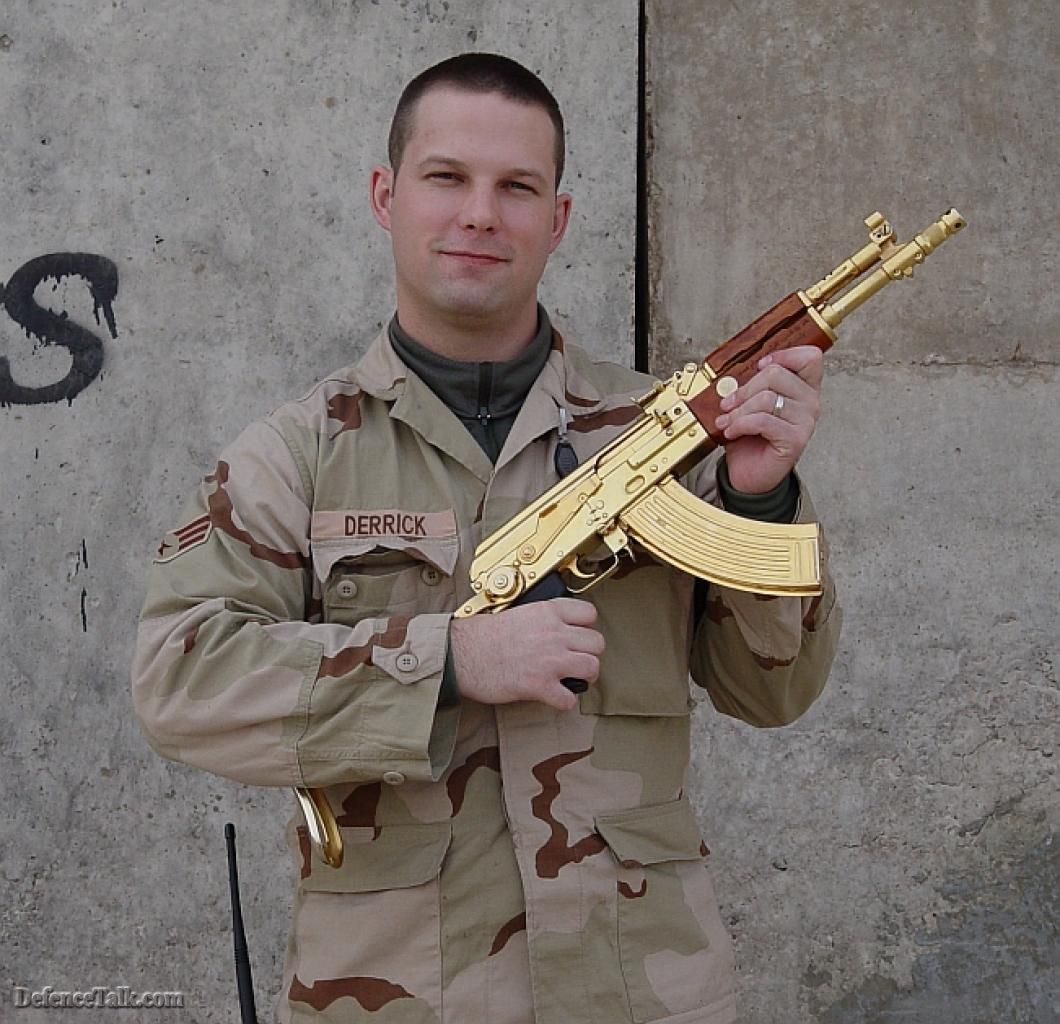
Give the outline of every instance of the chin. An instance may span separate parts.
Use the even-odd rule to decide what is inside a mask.
[[[473,293],[461,290],[448,291],[443,295],[435,296],[435,307],[450,315],[478,319],[497,315],[509,308],[502,295],[498,295],[496,288],[484,292],[477,290]]]

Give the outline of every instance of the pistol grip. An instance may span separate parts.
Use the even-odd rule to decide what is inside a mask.
[[[512,605],[514,607],[557,598],[572,596],[557,571],[546,576],[531,588],[523,593]],[[571,693],[578,694],[585,692],[588,688],[588,683],[584,680],[569,678],[565,678],[560,681]]]

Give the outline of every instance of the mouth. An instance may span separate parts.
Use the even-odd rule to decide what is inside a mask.
[[[499,265],[510,261],[506,259],[492,254],[465,250],[440,250],[440,254],[455,260],[471,265],[485,266]]]

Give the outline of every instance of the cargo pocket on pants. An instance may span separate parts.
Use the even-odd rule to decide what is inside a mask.
[[[690,806],[685,799],[596,817],[596,826],[619,863],[616,889],[618,941],[622,972],[634,1022],[643,1024],[730,999],[734,986],[734,966],[731,942],[719,915],[710,874],[703,860],[707,852]]]
[[[333,870],[315,856],[300,856],[303,876],[299,884],[291,952],[293,977],[287,996],[292,1018],[297,1021],[321,1019],[358,1021],[393,1001],[403,1000],[410,1021],[441,1014],[440,870],[452,838],[451,824],[445,822],[340,829],[345,847],[342,867]]]

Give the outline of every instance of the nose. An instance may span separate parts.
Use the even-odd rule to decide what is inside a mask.
[[[469,188],[465,194],[465,201],[460,212],[461,225],[466,230],[492,232],[496,230],[499,220],[499,212],[493,188],[490,183],[481,183]]]

